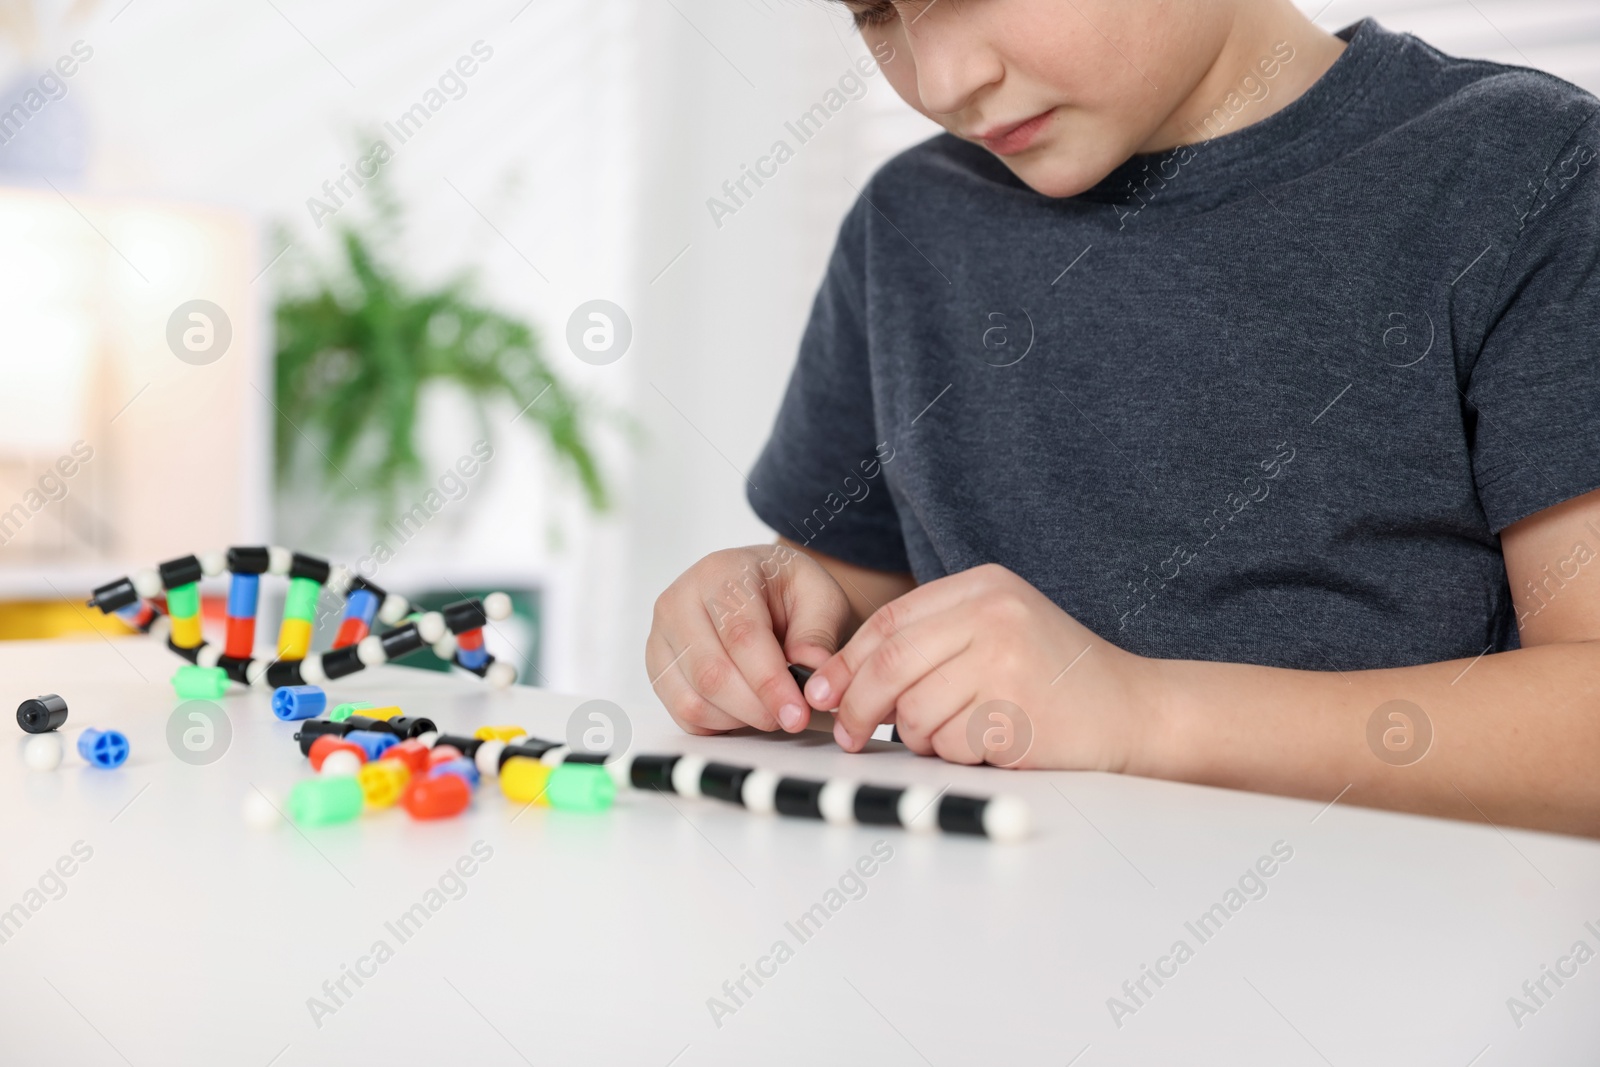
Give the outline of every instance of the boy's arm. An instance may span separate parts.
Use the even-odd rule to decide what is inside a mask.
[[[807,682],[804,694],[813,708],[836,709],[835,736],[846,750],[860,751],[876,726],[893,715],[901,738],[914,751],[960,762],[1036,768],[1106,770],[1310,798],[1600,836],[1600,490],[1516,522],[1502,533],[1502,544],[1525,648],[1493,655],[1394,669],[1324,672],[1211,662],[1150,659],[1126,652],[1088,630],[1020,577],[993,564],[925,583],[879,608]],[[1337,643],[1339,633],[1305,635],[1315,642]],[[1289,632],[1301,622],[1282,618]]]
[[[1600,497],[1600,490],[1537,513],[1502,532],[1502,549],[1518,615],[1523,649],[1478,658],[1387,670],[1318,672],[1192,661],[1161,661],[1158,668],[1166,700],[1160,739],[1145,749],[1146,760],[1126,768],[1132,772],[1209,784],[1331,800],[1431,814],[1600,836]],[[1335,643],[1337,633],[1311,637]]]

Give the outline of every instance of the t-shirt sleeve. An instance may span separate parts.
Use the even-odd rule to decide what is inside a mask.
[[[1494,533],[1534,513],[1600,487],[1600,118],[1591,115],[1532,184],[1519,233],[1497,293],[1498,309],[1465,389],[1467,414],[1476,418],[1471,459],[1482,505]]]
[[[748,478],[747,499],[758,516],[781,535],[854,565],[891,572],[906,572],[910,567],[899,518],[884,478],[874,409],[866,315],[866,207],[860,199],[844,221],[802,339],[799,354],[770,438]]]

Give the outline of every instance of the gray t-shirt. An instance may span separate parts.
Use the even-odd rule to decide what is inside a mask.
[[[1517,625],[1497,534],[1513,522],[1600,485],[1600,101],[1545,73],[1450,57],[1367,20],[1342,32],[1350,47],[1303,96],[1261,122],[1231,130],[1297,58],[1286,45],[1245,72],[1205,125],[1211,139],[1164,154],[1135,157],[1086,194],[1054,200],[1031,191],[985,150],[943,134],[902,154],[879,171],[844,221],[771,439],[751,475],[750,504],[776,531],[850,563],[932,579],[994,561],[1014,571],[1095,632],[1134,653],[1330,670],[1409,665],[1517,647]],[[1600,529],[1541,573],[1545,602],[1600,548]]]

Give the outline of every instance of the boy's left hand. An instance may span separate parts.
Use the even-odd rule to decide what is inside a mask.
[[[846,751],[860,751],[880,722],[895,721],[901,740],[917,753],[968,765],[988,761],[1014,767],[1127,771],[1145,762],[1162,718],[1158,662],[1126,652],[1092,633],[1017,575],[997,564],[989,564],[925,584],[879,608],[844,646],[809,680],[804,694],[815,709],[838,709],[834,736]],[[970,719],[982,709],[983,721],[974,725]]]

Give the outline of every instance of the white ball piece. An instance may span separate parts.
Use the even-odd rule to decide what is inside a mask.
[[[625,754],[606,764],[608,772],[615,786],[618,791],[632,789],[631,768],[635,758],[631,755]]]
[[[757,768],[745,778],[742,788],[741,795],[744,805],[748,810],[760,814],[772,814],[776,811],[775,800],[776,792],[780,777],[777,773],[770,770]]]
[[[423,641],[431,645],[435,644],[441,640],[447,632],[446,624],[441,612],[431,611],[423,614],[416,619],[416,628]]]
[[[221,647],[210,643],[205,643],[198,648],[196,656],[196,665],[203,667],[210,668],[218,665],[223,651]]]
[[[163,645],[167,643],[171,632],[171,620],[168,615],[157,615],[152,621],[148,633],[154,640]]]
[[[506,746],[504,742],[496,740],[490,740],[482,743],[477,749],[473,757],[476,766],[481,775],[485,777],[498,777],[499,759]]]
[[[29,738],[24,745],[23,757],[25,765],[31,770],[44,772],[56,769],[62,763],[63,753],[62,739],[56,731],[35,735]]]
[[[701,776],[707,762],[704,758],[692,755],[684,755],[674,764],[671,776],[671,783],[675,792],[682,796],[692,797],[701,796],[700,784]]]
[[[245,821],[250,827],[258,829],[269,829],[275,827],[282,821],[281,806],[276,799],[253,788],[243,803],[243,814]]]
[[[227,570],[226,553],[221,551],[214,551],[203,554],[198,557],[203,577],[212,578],[219,576]]]
[[[386,625],[391,626],[397,625],[409,612],[410,606],[406,598],[397,594],[389,594],[384,598],[377,615],[377,619]]]
[[[141,597],[147,599],[159,596],[164,588],[158,571],[151,568],[145,568],[134,573],[132,580],[136,593]]]
[[[510,596],[503,592],[492,592],[483,598],[483,608],[488,619],[495,621],[502,621],[510,617],[512,613],[512,602]]]
[[[455,634],[446,633],[443,637],[432,643],[432,650],[437,657],[448,662],[452,661],[458,648]]]
[[[346,597],[354,577],[348,567],[342,564],[334,564],[330,569],[328,580],[324,583],[327,590],[337,597]]]
[[[292,568],[293,553],[288,549],[278,546],[269,546],[268,551],[268,573],[277,576],[287,576]]]
[[[320,773],[325,776],[354,776],[358,774],[362,765],[362,760],[352,751],[342,749],[329,753],[323,760],[320,767]]]
[[[540,762],[551,767],[559,766],[564,763],[571,750],[569,746],[560,745],[545,752],[540,758]]]
[[[819,793],[818,805],[824,820],[831,824],[846,825],[854,823],[854,801],[859,784],[853,781],[840,779],[827,781]]]
[[[426,732],[413,738],[426,748],[430,749],[434,747],[440,735],[436,732]]]
[[[266,676],[271,661],[264,659],[252,659],[246,666],[245,671],[247,684],[254,688],[267,688]]]
[[[490,664],[485,677],[488,685],[491,689],[500,690],[508,688],[517,681],[517,669],[510,663],[500,660],[496,660]]]
[[[998,842],[1016,842],[1028,837],[1031,829],[1031,810],[1025,801],[1016,796],[1002,795],[990,799],[983,809],[982,822],[985,833],[989,838]]]
[[[902,793],[897,806],[897,817],[902,827],[913,832],[932,832],[938,829],[938,801],[943,791],[923,786],[911,786]]]
[[[310,653],[301,661],[300,672],[304,683],[308,685],[319,686],[325,685],[328,681],[322,662],[323,658],[321,653]]]
[[[361,663],[368,667],[380,666],[387,662],[387,656],[382,645],[381,638],[377,635],[369,635],[361,640],[357,646],[357,656]]]

